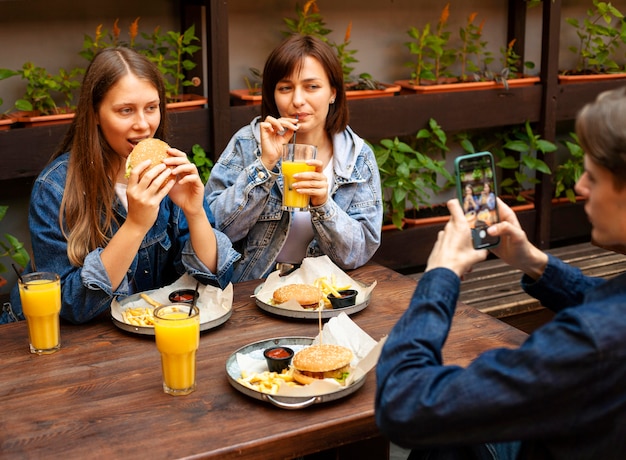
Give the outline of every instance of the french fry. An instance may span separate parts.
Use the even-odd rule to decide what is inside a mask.
[[[144,293],[141,293],[140,295],[142,299],[144,299],[147,303],[156,308],[157,307],[161,306],[161,304],[153,299],[151,297]]]
[[[249,374],[243,369],[241,373],[241,377],[237,379],[237,382],[249,388],[262,393],[269,394],[276,394],[282,384],[285,384],[291,386],[297,385],[293,378],[293,372],[291,369],[287,369],[280,373],[265,371],[261,373],[255,373]]]
[[[149,307],[144,308],[138,307],[136,308],[128,308],[122,312],[122,316],[125,322],[134,326],[143,327],[147,327],[154,326],[153,313],[153,309]]]
[[[351,288],[350,284],[343,286],[338,286],[336,282],[336,278],[335,274],[331,274],[330,280],[326,277],[321,277],[316,279],[313,284],[321,290],[324,304],[326,308],[330,306],[330,302],[327,295],[331,294],[336,297],[340,297],[339,291]]]

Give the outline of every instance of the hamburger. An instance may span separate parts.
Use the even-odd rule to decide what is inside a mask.
[[[306,284],[289,284],[276,289],[273,293],[273,302],[276,304],[281,304],[293,299],[297,302],[304,308],[318,308],[323,295],[321,289],[315,286]]]
[[[351,350],[340,345],[322,344],[320,345],[313,345],[303,349],[294,355],[292,362],[293,373],[293,377],[296,382],[305,385],[312,383],[317,379],[321,379],[332,378],[344,386],[346,380],[352,369],[350,363],[353,358],[353,354]]]
[[[170,155],[166,151],[171,147],[165,142],[155,138],[146,138],[137,143],[127,158],[126,163],[126,177],[128,178],[133,168],[145,160],[151,160],[150,168],[151,168],[163,162],[162,161]]]

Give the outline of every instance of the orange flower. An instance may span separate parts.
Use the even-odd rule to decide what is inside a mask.
[[[507,47],[508,47],[509,50],[512,49],[516,41],[516,38],[513,38],[509,43]]]
[[[99,24],[96,28],[95,37],[95,43],[97,44],[99,41],[102,35],[102,30],[103,24]]]
[[[130,24],[129,31],[130,41],[131,47],[133,46],[134,42],[134,40],[138,34],[138,24],[140,17],[138,17]]]
[[[113,25],[112,32],[114,39],[114,40],[116,43],[118,39],[121,31],[118,25],[119,21],[119,18],[117,18],[114,23]]]
[[[472,24],[475,19],[477,15],[477,12],[472,12],[468,17],[468,24]]]
[[[450,3],[447,3],[443,9],[440,17],[439,22],[440,26],[446,23],[449,17],[450,11]]]
[[[316,12],[317,6],[318,5],[315,5],[316,0],[310,0],[304,5],[303,9],[303,13],[306,15],[311,7],[312,6],[314,7],[313,12],[314,13]]]
[[[352,23],[351,20],[346,30],[345,36],[344,39],[344,43],[347,43],[350,39]]]
[[[485,19],[484,18],[480,25],[478,29],[479,36],[480,35],[482,35],[482,31],[485,23]]]

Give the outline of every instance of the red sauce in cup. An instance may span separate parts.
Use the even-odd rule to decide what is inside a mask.
[[[274,348],[276,349],[269,350],[266,354],[268,357],[276,359],[282,359],[287,358],[291,355],[290,354],[289,352],[282,348]]]

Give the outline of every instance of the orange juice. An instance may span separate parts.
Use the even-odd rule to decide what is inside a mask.
[[[158,307],[154,312],[156,346],[161,355],[164,391],[169,394],[178,395],[190,394],[195,388],[196,354],[199,344],[199,316],[197,307],[193,307],[194,311],[189,317],[189,305],[180,304]]]
[[[52,273],[37,272],[25,275],[19,283],[19,289],[22,308],[28,324],[31,353],[48,354],[57,351],[60,347],[59,313],[61,308],[61,292],[59,276]]]
[[[282,172],[284,179],[284,189],[283,206],[290,208],[307,210],[309,203],[310,196],[300,193],[291,187],[295,181],[293,178],[293,174],[304,172],[315,171],[315,167],[307,165],[304,161],[282,161]]]

